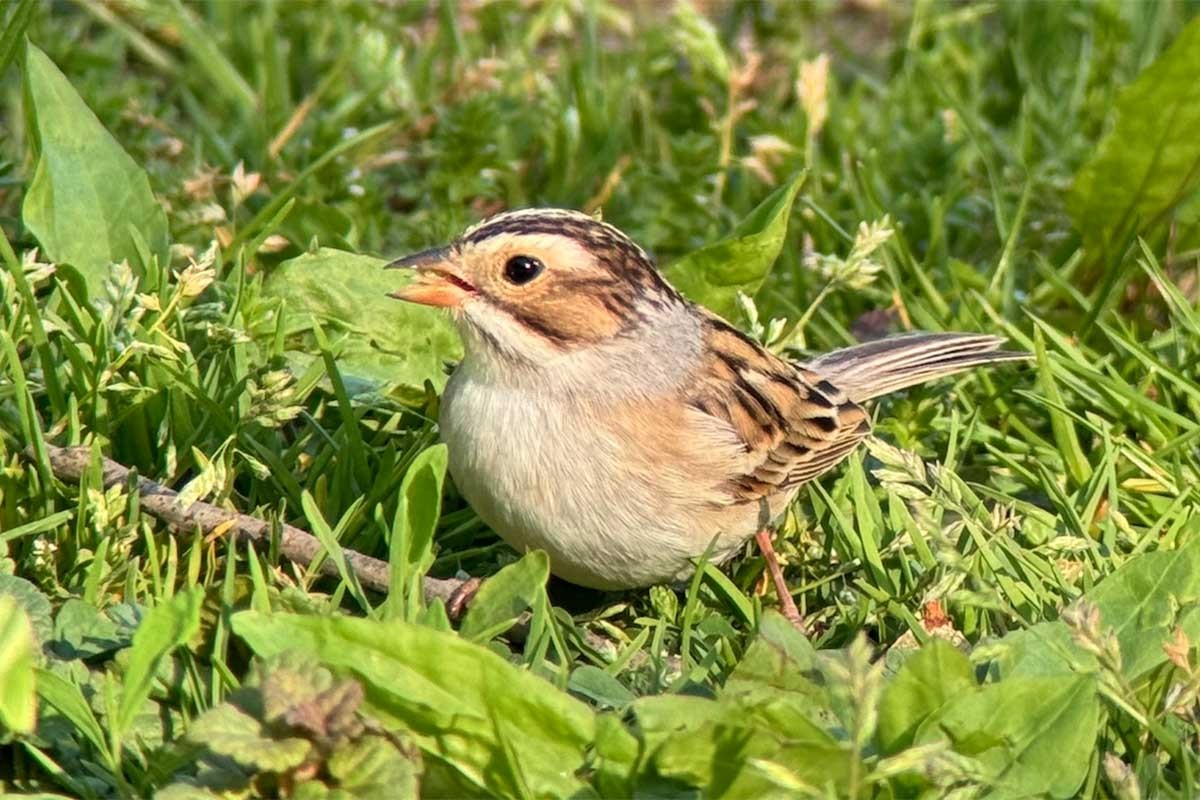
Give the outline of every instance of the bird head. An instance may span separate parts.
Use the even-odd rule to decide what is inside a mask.
[[[543,365],[555,362],[558,357],[595,348],[632,335],[664,313],[685,303],[661,276],[648,254],[615,227],[580,212],[554,209],[528,209],[500,214],[472,227],[449,244],[393,261],[388,267],[415,271],[413,282],[390,295],[401,300],[448,309],[464,337],[469,357],[479,355]]]

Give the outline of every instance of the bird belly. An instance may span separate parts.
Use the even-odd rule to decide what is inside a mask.
[[[753,520],[720,520],[650,479],[630,469],[629,443],[608,434],[586,412],[565,402],[474,381],[457,372],[444,395],[440,418],[441,435],[449,450],[449,469],[454,482],[479,516],[519,553],[541,548],[549,554],[552,573],[574,583],[598,589],[633,588],[678,580],[689,574],[714,535],[720,535],[714,561],[728,557],[753,531]]]

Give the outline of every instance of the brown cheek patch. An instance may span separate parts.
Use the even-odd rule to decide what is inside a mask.
[[[535,333],[558,345],[565,345],[600,342],[615,335],[620,331],[619,320],[601,303],[594,297],[580,296],[557,298],[544,296],[539,298],[530,298],[519,302],[502,301],[497,304],[508,314]]]
[[[665,300],[645,286],[646,276],[658,275],[633,244],[625,247],[607,228],[586,219],[573,226],[558,217],[554,218],[561,228],[550,231],[534,227],[535,218],[514,217],[512,230],[496,228],[474,253],[478,272],[482,277],[480,291],[502,311],[548,341],[561,346],[602,342],[630,329],[644,319],[638,304],[644,302],[661,307]],[[532,255],[548,266],[545,274],[526,285],[512,286],[496,269],[514,255]]]

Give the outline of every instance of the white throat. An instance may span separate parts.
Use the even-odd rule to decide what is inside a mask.
[[[672,391],[685,382],[701,361],[703,345],[702,320],[688,303],[681,302],[655,308],[647,303],[636,309],[643,321],[630,331],[603,342],[563,351],[551,343],[536,340],[513,319],[496,320],[492,313],[485,333],[469,320],[461,320],[459,327],[465,341],[465,356],[458,369],[463,379],[488,383],[497,388],[533,391],[548,397],[586,396],[591,401],[615,401],[635,396],[658,396]]]

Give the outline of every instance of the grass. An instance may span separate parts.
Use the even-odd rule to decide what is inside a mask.
[[[0,17],[0,261],[0,786],[9,792],[89,797],[678,795],[1193,797],[1197,787],[1200,602],[1200,213],[1196,3],[737,3],[665,8],[653,3],[225,3],[78,0],[10,3]],[[913,390],[878,404],[875,441],[802,495],[778,533],[788,581],[817,632],[808,642],[780,623],[754,551],[683,586],[607,595],[549,583],[544,556],[518,557],[483,526],[445,478],[445,451],[436,445],[436,395],[458,346],[439,320],[382,300],[380,260],[444,241],[488,212],[535,204],[599,209],[686,281],[694,265],[715,264],[713,281],[687,285],[761,340],[797,355],[904,328],[997,331],[1037,356],[1031,367],[997,369]],[[170,530],[141,510],[134,487],[100,484],[101,454],[195,499],[314,531],[333,557],[346,547],[390,561],[394,589],[386,598],[232,539]],[[779,251],[751,301],[734,301],[708,249],[745,219]],[[460,626],[413,587],[461,572],[492,578]],[[94,467],[75,483],[53,477],[46,444],[91,446]]]

